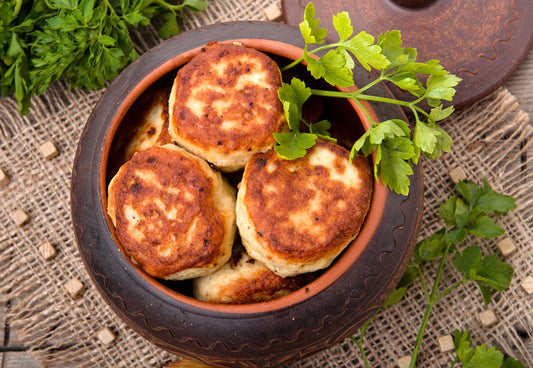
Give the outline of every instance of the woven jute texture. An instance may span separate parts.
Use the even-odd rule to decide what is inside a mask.
[[[108,307],[92,285],[84,268],[75,243],[70,215],[70,181],[74,152],[84,124],[102,92],[70,91],[63,83],[55,83],[43,96],[34,99],[30,114],[22,117],[13,98],[0,99],[0,167],[10,178],[9,184],[0,190],[0,302],[8,305],[6,319],[36,360],[47,367],[158,367],[177,358],[149,343],[126,326]],[[498,346],[503,352],[520,360],[527,366],[533,366],[533,357],[529,351],[533,332],[533,295],[528,295],[521,286],[522,281],[533,274],[532,224],[533,220],[533,191],[529,188],[533,174],[533,125],[508,90],[502,88],[475,104],[456,113],[442,125],[454,139],[453,151],[435,162],[424,161],[425,205],[420,238],[425,238],[443,225],[437,216],[440,203],[455,191],[447,172],[461,166],[469,179],[480,182],[483,177],[497,190],[518,198],[518,208],[499,220],[518,250],[504,259],[517,270],[510,289],[495,295],[490,306],[484,306],[479,292],[474,285],[464,285],[440,301],[430,319],[418,362],[420,367],[439,367],[453,359],[451,352],[440,353],[438,337],[453,333],[454,329],[469,329],[475,342]],[[414,284],[402,302],[383,311],[373,322],[367,332],[365,344],[369,360],[374,367],[395,367],[398,359],[410,353],[423,315],[424,295],[420,284]],[[184,14],[184,30],[220,21],[264,19],[264,9],[270,6],[280,6],[279,1],[247,0],[211,1],[211,6],[202,14]],[[294,368],[329,367],[363,367],[362,359],[354,343],[347,338],[343,343],[290,366]],[[152,28],[138,31],[134,38],[141,53],[160,42]],[[462,247],[479,244],[484,253],[498,253],[497,239],[483,241],[468,239]],[[64,285],[73,278],[82,282],[86,290],[80,298],[72,299]],[[59,155],[51,160],[43,159],[39,149],[41,144],[50,140],[58,147]],[[499,321],[493,326],[485,329],[479,322],[478,314],[487,309],[493,310]],[[50,242],[59,253],[51,260],[44,260],[38,247],[45,242]],[[99,332],[108,327],[117,335],[116,341],[108,347],[97,338]],[[14,223],[11,216],[19,208],[29,215],[31,221],[20,227]],[[443,276],[443,288],[450,285],[460,277],[449,264]],[[437,265],[431,263],[422,271],[431,280]]]

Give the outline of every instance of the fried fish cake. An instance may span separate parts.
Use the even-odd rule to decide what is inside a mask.
[[[369,208],[373,187],[373,181],[369,164],[366,158],[358,156],[350,163],[348,150],[330,141],[317,140],[317,144],[302,158],[290,161],[280,158],[274,150],[254,156],[246,166],[237,196],[237,225],[244,245],[250,256],[263,263],[274,272],[283,277],[314,271],[327,267],[358,234]]]
[[[243,304],[263,302],[279,298],[301,288],[309,282],[310,278],[305,275],[283,278],[275,274],[259,262],[250,257],[242,247],[236,247],[230,261],[212,274],[193,280],[193,296],[199,300],[212,303],[229,304]]]
[[[118,133],[120,137],[119,141],[115,143],[113,154],[120,154],[122,158],[121,163],[127,161],[137,152],[151,147],[155,145],[163,145],[173,143],[168,131],[168,102],[170,91],[170,86],[163,86],[157,86],[146,91],[133,105],[121,124],[125,127]]]
[[[264,53],[241,45],[212,43],[203,48],[193,59],[180,69],[174,82],[169,101],[169,134],[176,143],[213,164],[222,171],[229,172],[243,168],[248,160],[256,153],[268,151],[275,143],[272,133],[287,129],[283,108],[276,92],[281,85],[281,73],[276,63]]]
[[[116,235],[126,252],[137,265],[147,273],[155,277],[174,280],[181,280],[202,276],[213,272],[224,264],[230,258],[236,230],[235,219],[235,190],[215,171],[203,160],[172,144],[155,146],[137,153],[121,167],[108,186],[108,213],[116,229]]]

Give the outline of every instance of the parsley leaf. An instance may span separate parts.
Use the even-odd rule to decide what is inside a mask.
[[[274,148],[280,157],[287,159],[295,159],[305,156],[306,150],[314,146],[316,139],[319,137],[336,141],[330,137],[328,130],[332,125],[326,119],[315,123],[309,123],[303,120],[302,115],[302,107],[311,95],[311,89],[306,86],[305,83],[297,78],[293,78],[290,84],[284,82],[278,90],[278,95],[283,105],[285,117],[287,121],[290,131],[272,134],[277,143]],[[308,127],[309,133],[300,132],[300,128],[303,124]]]
[[[201,11],[207,6],[207,2],[200,0],[185,0],[178,5],[166,0],[140,0],[122,1],[100,0],[59,0],[37,1],[5,0],[0,3],[0,92],[3,97],[15,93],[21,113],[25,114],[29,112],[31,97],[45,92],[50,83],[63,78],[71,87],[90,89],[102,88],[113,79],[130,63],[137,58],[138,54],[130,38],[130,31],[132,27],[149,24],[153,17],[161,16],[165,21],[158,34],[163,37],[171,37],[179,32],[177,20],[178,12],[184,9]]]
[[[413,132],[406,121],[396,120],[381,122],[370,121],[372,127],[356,141],[351,150],[351,159],[361,151],[367,156],[375,152],[374,171],[391,190],[404,195],[408,194],[413,165],[417,164],[421,155],[434,159],[440,157],[442,153],[450,151],[452,139],[442,128],[438,127],[436,123],[449,117],[453,112],[453,107],[442,108],[441,100],[451,101],[455,93],[455,88],[461,79],[444,70],[439,61],[433,59],[426,62],[418,62],[416,49],[402,47],[401,31],[393,30],[379,35],[376,40],[374,36],[362,31],[354,35],[354,29],[348,12],[340,12],[332,17],[332,23],[338,36],[338,41],[326,43],[327,29],[320,28],[313,3],[309,2],[305,9],[304,19],[299,25],[305,44],[302,56],[293,62],[280,69],[285,71],[305,60],[309,73],[316,79],[323,79],[329,84],[339,87],[352,87],[354,83],[354,69],[357,61],[364,69],[378,71],[379,75],[375,80],[353,92],[345,92],[325,90],[311,90],[312,94],[318,96],[353,99],[358,103],[363,100],[400,105],[411,109],[415,118]],[[366,94],[367,89],[381,82],[390,82],[414,95],[417,99],[411,102]],[[417,105],[425,100],[433,109],[428,113]],[[285,110],[298,109],[300,105],[291,105]],[[290,129],[294,130],[295,126],[288,120]],[[360,105],[368,117],[372,116]],[[297,111],[291,111],[290,115],[298,115]],[[320,45],[311,50],[310,45]]]
[[[379,35],[377,44],[381,47],[382,53],[390,62],[388,69],[394,68],[403,65],[409,64],[415,62],[417,58],[417,50],[414,48],[402,48],[401,32],[397,30],[392,30]]]
[[[526,366],[524,365],[519,361],[513,358],[508,358],[502,363],[501,368],[526,368]]]
[[[409,177],[413,172],[412,168],[408,161],[413,157],[414,153],[413,143],[410,139],[402,137],[396,137],[395,139],[385,138],[377,149],[375,168],[375,174],[381,178],[384,184],[395,189],[398,193],[407,195],[409,191],[409,186],[410,182]]]
[[[455,330],[454,335],[454,342],[457,358],[463,363],[463,367],[467,368],[498,368],[502,367],[503,355],[497,348],[493,346],[489,348],[485,344],[473,348],[470,333],[467,331],[463,331]]]
[[[441,229],[433,234],[429,237],[417,243],[415,247],[414,256],[418,261],[430,261],[440,257],[443,253],[447,245],[445,238],[445,230]]]
[[[496,255],[488,255],[482,259],[480,247],[468,247],[462,253],[457,252],[453,258],[452,263],[458,271],[462,273],[465,280],[471,280],[476,282],[482,291],[483,299],[485,304],[489,304],[492,296],[491,288],[497,291],[502,291],[508,288],[514,272],[513,268],[509,265],[499,261]]]
[[[304,13],[304,19],[299,25],[300,31],[307,45],[308,44],[319,44],[324,43],[325,38],[328,32],[327,30],[319,27],[319,20],[315,18],[315,9],[313,3],[309,3],[306,7]]]
[[[319,59],[315,59],[309,56],[304,56],[304,60],[308,63],[307,67],[313,77],[317,79],[324,78],[329,84],[341,87],[348,87],[354,84],[352,71],[348,66],[347,68],[346,54],[341,53],[337,50],[329,50],[324,56]]]
[[[440,292],[439,285],[450,254],[465,238],[468,233],[484,238],[494,236],[496,227],[493,219],[486,215],[491,214],[501,215],[515,207],[514,198],[493,191],[487,181],[483,180],[482,186],[470,181],[460,181],[456,187],[457,195],[450,197],[440,205],[439,212],[446,225],[435,232],[429,237],[418,242],[415,246],[413,257],[395,289],[379,310],[399,302],[405,296],[408,286],[418,279],[425,296],[426,305],[423,319],[419,329],[410,362],[415,363],[431,311],[438,301],[464,283],[475,282],[479,288],[485,304],[490,303],[493,293],[503,291],[509,287],[515,270],[511,266],[499,260],[496,254],[483,255],[479,246],[469,246],[461,252],[456,252],[451,261],[452,265],[462,274],[462,279]],[[492,367],[523,368],[522,363],[511,358],[504,361],[502,353],[495,347],[485,345],[473,346],[469,332],[456,330],[454,334],[454,342],[456,357],[452,365],[462,361],[462,366],[471,368]],[[440,258],[434,281],[430,288],[424,277],[422,266],[423,262],[432,261]],[[354,339],[366,363],[367,359],[362,343],[364,334],[368,326],[368,321],[361,330],[359,339]],[[497,204],[488,209],[482,198],[486,196],[497,198]]]
[[[317,137],[315,134],[303,133],[296,131],[291,131],[289,132],[273,133],[275,139],[278,144],[274,148],[280,157],[291,160],[305,156],[306,150],[314,146]]]

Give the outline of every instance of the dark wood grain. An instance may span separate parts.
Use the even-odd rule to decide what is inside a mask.
[[[430,59],[438,59],[447,70],[464,79],[458,87],[453,104],[458,107],[469,105],[492,92],[506,81],[524,58],[533,42],[533,1],[529,0],[332,0],[328,1],[314,1],[316,12],[322,26],[334,33],[331,18],[335,13],[345,10],[349,12],[355,31],[365,31],[374,35],[395,29],[401,30],[404,46],[418,48],[418,60],[424,62]],[[302,20],[303,11],[309,0],[282,0],[284,20],[289,24],[296,25]]]

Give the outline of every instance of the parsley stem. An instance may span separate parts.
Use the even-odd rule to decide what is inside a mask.
[[[349,338],[357,345],[366,368],[371,368],[369,361],[365,352],[363,343],[364,337],[368,328],[371,323],[375,318],[383,309],[383,307],[381,307],[363,324],[360,330],[359,337],[357,340],[353,335]]]
[[[369,111],[363,106],[359,100],[355,99],[352,100],[362,109],[362,110],[366,117],[369,121],[371,124],[375,123],[370,115]]]
[[[359,91],[351,92],[333,91],[327,90],[323,90],[311,89],[311,92],[313,95],[327,97],[350,98],[354,100],[364,100],[378,102],[389,103],[408,107],[412,109],[412,103],[395,99],[377,96],[371,95],[360,94]]]
[[[458,287],[469,281],[470,280],[464,279],[449,287],[440,293],[435,299],[435,301],[438,301],[446,295]]]
[[[367,368],[371,368],[370,364],[366,355],[363,344],[363,335],[360,335],[359,339],[356,339],[352,336],[350,336],[351,340],[356,344],[359,350],[365,366]]]
[[[14,10],[13,11],[13,17],[16,17],[20,11],[20,8],[21,10],[23,0],[17,0],[15,6]]]
[[[291,63],[280,68],[280,71],[283,72],[301,63],[304,59],[303,55],[302,57],[299,58],[295,60]]]
[[[419,264],[412,263],[414,266],[416,270],[420,280],[426,299],[426,301],[429,301],[430,299],[429,289],[428,288],[422,273],[422,271]]]
[[[383,71],[380,76],[374,80],[363,87],[358,89],[356,92],[359,94],[361,94],[368,89],[378,84],[384,80],[383,75]]]
[[[420,350],[423,337],[429,318],[431,311],[435,304],[439,299],[437,295],[438,288],[445,264],[447,256],[451,248],[452,243],[447,243],[446,247],[440,261],[439,265],[428,303],[427,303],[422,322],[420,326],[414,348],[411,357],[409,368],[415,368],[416,364],[416,360]]]

